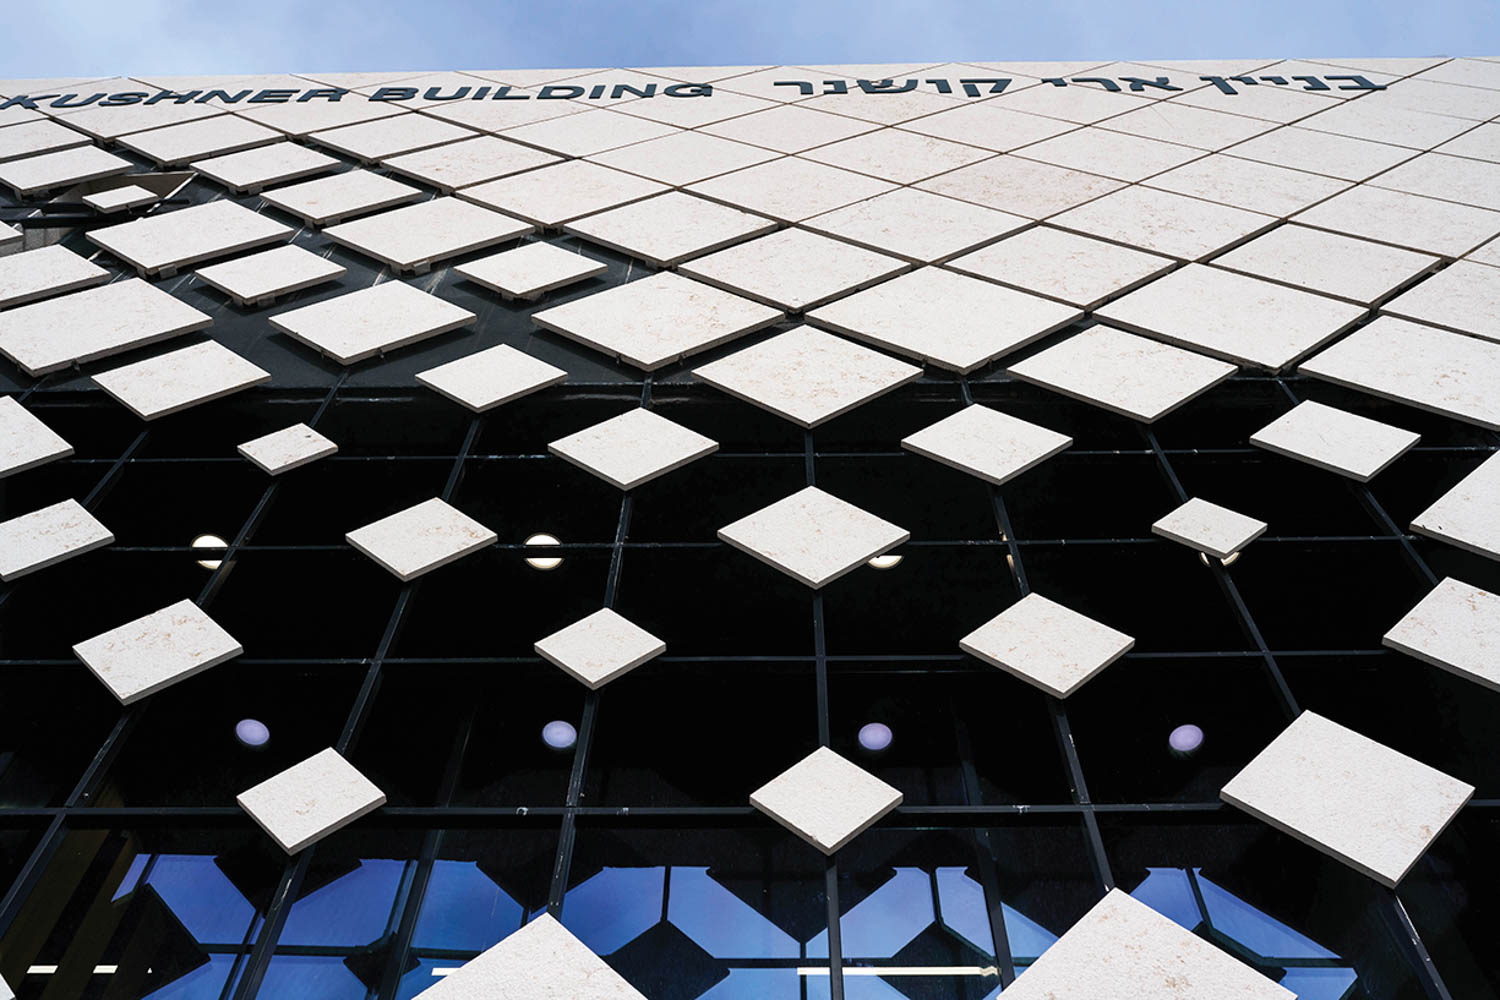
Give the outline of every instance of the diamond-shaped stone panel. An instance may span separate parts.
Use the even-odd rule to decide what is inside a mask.
[[[717,442],[645,408],[637,408],[548,444],[549,451],[626,491],[715,452],[719,447]]]
[[[908,531],[815,487],[808,487],[719,529],[718,538],[778,569],[810,587],[819,588],[852,571],[869,560],[909,540]]]
[[[900,804],[904,798],[901,792],[826,747],[822,747],[751,794],[750,803],[826,854],[833,854]]]
[[[1063,699],[1133,648],[1135,640],[1127,635],[1033,592],[960,640],[960,649],[1017,677],[1055,697]]]
[[[538,654],[594,690],[663,653],[666,648],[665,642],[606,607],[536,642],[534,648]]]

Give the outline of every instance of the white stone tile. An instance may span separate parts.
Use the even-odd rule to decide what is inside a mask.
[[[1411,529],[1418,533],[1447,542],[1465,550],[1494,559],[1500,559],[1500,454],[1492,456],[1466,476],[1412,521]]]
[[[1304,712],[1220,791],[1222,799],[1393,889],[1473,794],[1474,787],[1312,712]]]
[[[1372,186],[1500,211],[1500,163],[1427,152],[1368,181]]]
[[[31,469],[51,461],[72,455],[74,450],[72,446],[12,397],[0,397],[0,479]]]
[[[108,214],[126,211],[156,203],[161,199],[155,192],[134,184],[130,184],[97,191],[83,196],[83,203],[104,214]]]
[[[403,581],[407,582],[490,545],[497,540],[497,534],[439,498],[433,498],[347,533],[346,541]]]
[[[784,315],[778,310],[671,272],[662,272],[534,314],[533,322],[544,328],[649,371],[730,341],[780,320]]]
[[[804,427],[813,427],[845,413],[922,375],[922,370],[836,336],[805,326],[800,326],[692,371],[693,375],[731,395],[764,408]]]
[[[589,109],[585,103],[566,100],[539,100],[534,93],[526,99],[520,99],[526,91],[514,90],[505,100],[467,101],[431,106],[421,113],[483,132],[496,133],[530,123],[583,113]]]
[[[774,221],[695,196],[673,191],[577,220],[565,226],[565,230],[589,241],[630,255],[659,267],[667,267],[774,230],[778,227]]]
[[[608,266],[576,252],[543,242],[534,242],[454,267],[454,273],[500,294],[505,299],[537,299],[545,292],[605,274]]]
[[[1076,129],[1077,124],[1008,109],[992,101],[959,105],[899,125],[902,130],[1000,152],[1007,152]]]
[[[706,133],[790,154],[869,132],[879,127],[873,123],[793,105],[777,105],[755,113],[705,126],[700,130]]]
[[[1366,184],[1355,187],[1298,215],[1296,221],[1303,224],[1449,257],[1458,257],[1500,233],[1500,212],[1399,192],[1376,188]]]
[[[1135,639],[1036,593],[1032,592],[960,640],[960,649],[1007,672],[1057,698],[1065,698],[1133,648]]]
[[[1275,225],[1275,217],[1146,187],[1132,186],[1059,214],[1050,220],[1056,226],[1188,261],[1198,260],[1238,243]]]
[[[684,466],[718,450],[717,442],[644,408],[638,408],[547,444],[550,452],[596,475],[622,490],[629,490]]]
[[[800,229],[790,228],[683,263],[678,269],[684,274],[793,312],[811,309],[829,300],[869,286],[910,268],[910,263]]]
[[[1327,66],[1333,66],[1360,72],[1376,72],[1399,76],[1411,76],[1440,63],[1447,61],[1447,57],[1359,57],[1351,58],[1335,57],[1333,58],[1317,58],[1310,61]]]
[[[302,103],[266,104],[252,108],[242,107],[235,113],[294,137],[299,137],[330,129],[405,113],[402,108],[393,103],[367,101],[349,96],[340,102],[316,101]]]
[[[15,1000],[15,996],[14,992],[2,976],[0,978],[0,1000]]]
[[[1500,596],[1452,578],[1446,578],[1385,634],[1382,644],[1496,691],[1500,691]]]
[[[141,279],[129,279],[0,312],[0,353],[34,376],[112,355],[208,327],[212,318]]]
[[[278,142],[243,151],[192,162],[191,167],[207,177],[236,192],[257,193],[266,187],[329,172],[344,165],[338,159],[292,142]]]
[[[639,68],[639,72],[685,82],[706,83],[717,83],[752,73],[775,68],[770,66],[760,65],[720,66],[696,66],[648,67]],[[715,94],[722,90],[722,86],[715,89]]]
[[[1500,431],[1500,345],[1392,317],[1380,317],[1302,364],[1299,371],[1342,385]]]
[[[666,191],[666,185],[587,161],[575,160],[545,167],[463,189],[459,196],[479,204],[511,214],[543,227],[557,227],[569,221]]]
[[[1327,294],[1369,306],[1424,274],[1440,262],[1437,257],[1297,225],[1282,225],[1212,260],[1214,266]]]
[[[663,641],[608,608],[593,613],[535,643],[534,648],[537,654],[594,690],[663,653],[667,647]]]
[[[181,268],[207,260],[290,239],[295,230],[230,200],[217,200],[203,204],[157,213],[132,221],[87,232],[87,238],[116,257],[134,266],[143,275],[173,276]]]
[[[1383,305],[1382,312],[1455,330],[1493,341],[1500,341],[1500,268],[1464,261],[1458,261]]]
[[[236,796],[237,803],[287,854],[295,854],[378,808],[386,802],[386,795],[334,749],[328,748]]]
[[[299,423],[244,443],[237,446],[238,453],[271,475],[278,475],[338,452],[338,445],[305,424]]]
[[[918,188],[1033,219],[1043,219],[1125,187],[1124,182],[1025,159],[1018,156],[1006,155],[978,163],[920,183]]]
[[[400,280],[393,280],[268,317],[270,325],[346,366],[475,323],[476,315]]]
[[[803,227],[919,263],[931,263],[959,254],[1031,224],[1026,218],[971,203],[911,188],[901,188],[804,221]]]
[[[599,68],[574,68],[538,68],[487,70],[464,70],[466,74],[516,87],[535,88],[545,84],[558,82],[588,74],[599,72]],[[569,103],[559,99],[551,103]]]
[[[1422,150],[1433,148],[1472,128],[1475,123],[1457,118],[1403,109],[1363,99],[1358,101],[1344,102],[1300,122],[1298,127]]]
[[[1072,85],[1058,88],[1048,83],[1023,89],[1010,89],[990,102],[1001,108],[1049,117],[1080,124],[1091,124],[1135,110],[1149,103],[1155,103],[1152,99],[1125,93],[1110,93],[1101,89]]]
[[[1456,156],[1473,158],[1493,163],[1500,162],[1500,124],[1491,123],[1482,125],[1438,147],[1435,152]]]
[[[233,115],[219,115],[213,117],[132,134],[121,138],[120,145],[145,155],[163,167],[179,165],[193,161],[237,152],[278,141],[283,137],[280,132]]]
[[[1064,78],[1076,75],[1083,75],[1089,71],[1107,64],[1109,60],[1079,61],[1007,61],[1000,62],[983,62],[971,61],[967,64],[1010,77],[1035,78]],[[1023,84],[1024,80],[1015,80],[1016,85]]]
[[[1457,58],[1421,72],[1420,79],[1426,81],[1433,81],[1496,90],[1500,90],[1500,65],[1485,59]]]
[[[0,128],[0,162],[4,162],[93,144],[90,137],[54,121],[40,118],[34,121]]]
[[[691,185],[689,190],[714,200],[744,208],[786,222],[797,222],[894,189],[895,184],[795,157],[785,157]]]
[[[476,412],[482,412],[536,391],[566,381],[568,373],[502,343],[416,374],[419,382]]]
[[[1146,186],[1283,218],[1351,187],[1348,182],[1288,168],[1216,154],[1163,173],[1144,182]]]
[[[709,99],[680,99],[657,97],[650,99],[629,100],[614,107],[619,112],[682,128],[698,128],[765,109],[780,107],[776,102],[717,89]]]
[[[1352,181],[1363,181],[1417,155],[1411,148],[1294,126],[1274,130],[1224,151],[1230,156]]]
[[[1189,500],[1152,524],[1151,529],[1153,533],[1221,559],[1227,559],[1264,533],[1268,526],[1265,522],[1196,497]]]
[[[1072,438],[976,403],[967,407],[902,439],[901,447],[977,476],[995,485],[1001,485],[1071,446]]]
[[[769,150],[698,132],[679,132],[662,137],[589,156],[591,161],[675,186],[681,186],[779,158],[778,154]]]
[[[324,234],[330,239],[380,261],[400,272],[425,273],[433,263],[516,239],[533,231],[534,226],[477,204],[451,197],[441,197],[328,228]]]
[[[323,226],[349,218],[416,201],[426,195],[421,189],[386,176],[361,169],[354,169],[314,180],[306,181],[266,192],[263,197],[267,203],[300,218],[312,226]]]
[[[76,500],[68,499],[26,514],[0,522],[0,580],[8,582],[76,556],[112,544],[114,535]]]
[[[902,184],[911,184],[994,156],[994,151],[897,129],[884,129],[806,151],[800,155],[804,158]]]
[[[1201,264],[1189,264],[1097,309],[1097,317],[1117,326],[1239,363],[1280,371],[1338,336],[1367,315],[1367,308]]]
[[[0,250],[9,250],[13,247],[19,245],[23,239],[22,233],[14,227],[7,224],[0,223]]]
[[[1284,415],[1256,432],[1249,439],[1252,445],[1367,483],[1418,442],[1419,434],[1309,400],[1301,403]]]
[[[389,158],[382,164],[392,171],[427,183],[449,194],[458,189],[538,167],[560,162],[560,157],[494,136],[476,136],[471,138]]]
[[[778,81],[813,80],[806,69],[786,66],[775,66],[727,79],[716,85],[716,90],[722,90],[759,97],[763,99],[787,103],[803,100],[799,87],[777,86]]]
[[[1006,1000],[1089,1000],[1116,995],[1138,1000],[1295,1000],[1295,995],[1254,969],[1116,887],[1101,900],[1006,989]]]
[[[620,113],[607,108],[595,108],[576,114],[526,124],[504,131],[504,137],[554,153],[570,157],[587,156],[634,143],[672,134],[678,131],[675,127]]]
[[[909,540],[910,532],[815,487],[808,487],[723,527],[717,533],[718,538],[813,588],[820,588],[852,571],[873,558]]]
[[[751,794],[751,804],[824,853],[830,856],[902,803],[903,796],[901,792],[825,746],[820,748]]]
[[[1495,240],[1469,253],[1464,259],[1474,262],[1486,264],[1491,266],[1500,267],[1500,240]]]
[[[1326,111],[1344,101],[1315,93],[1278,87],[1273,84],[1259,84],[1251,86],[1232,84],[1238,89],[1236,94],[1223,94],[1216,86],[1175,95],[1171,99],[1173,103],[1246,116],[1282,124],[1288,124]]]
[[[189,599],[180,601],[72,646],[73,653],[102,681],[122,704],[131,703],[242,654],[242,645]]]
[[[1432,81],[1425,75],[1398,82],[1383,92],[1368,95],[1365,99],[1380,105],[1453,117],[1473,121],[1486,121],[1500,115],[1500,91]]]
[[[1220,150],[1274,129],[1274,123],[1248,117],[1168,102],[1159,101],[1101,122],[1098,128],[1210,151]]]
[[[197,270],[195,275],[206,284],[224,293],[240,306],[268,305],[277,297],[335,280],[348,272],[346,268],[299,246],[289,244]]]
[[[1281,85],[1275,84],[1272,78],[1277,77],[1287,80],[1286,89],[1313,93],[1321,97],[1345,101],[1367,93],[1360,85],[1346,79],[1322,81],[1331,89],[1319,90],[1309,82],[1298,77],[1312,76],[1324,78],[1330,75],[1339,75],[1339,71],[1319,62],[1293,59],[1277,62],[1260,70],[1260,87],[1268,84],[1279,89]],[[1365,67],[1361,72],[1369,83],[1388,86],[1399,81],[1406,73],[1379,72],[1372,67]]]
[[[92,380],[110,395],[144,420],[156,419],[270,381],[270,374],[215,341],[210,340],[97,374]]]
[[[59,244],[54,244],[0,258],[0,310],[55,295],[90,287],[108,280],[109,272]]]
[[[802,102],[801,106],[886,125],[894,125],[942,111],[960,104],[959,100],[928,91],[919,90],[899,94],[871,95],[858,92],[858,87],[852,87],[850,93],[818,96]]]
[[[592,107],[601,105],[614,106],[645,100],[643,94],[652,94],[651,101],[679,103],[696,103],[691,99],[675,98],[664,92],[674,82],[629,68],[614,67],[601,69],[576,71],[567,77],[554,81],[549,91],[554,98],[561,97]]]
[[[0,163],[0,183],[8,187],[18,196],[37,194],[65,186],[126,173],[135,168],[131,162],[92,145],[84,145]]]
[[[938,268],[922,268],[813,310],[808,316],[810,322],[950,370],[968,372],[1083,318],[1080,309]]]
[[[482,100],[494,90],[489,81],[473,75],[448,71],[423,74],[360,88],[363,94],[373,97],[383,89],[390,88],[381,98],[382,102],[392,97],[400,98],[391,102],[403,108],[422,109],[477,99]],[[408,98],[391,90],[408,90],[415,93]]]
[[[313,133],[307,138],[320,145],[353,156],[368,164],[409,153],[475,137],[477,133],[470,129],[426,115],[400,115]]]
[[[1103,325],[1094,327],[1034,355],[1008,369],[1012,375],[1149,424],[1233,375],[1236,366]]]
[[[545,911],[500,942],[454,970],[417,995],[418,1000],[510,1000],[517,997],[533,1000],[643,1000],[647,999]]]
[[[38,111],[16,106],[7,108],[0,108],[0,127],[9,126],[47,119]]]
[[[1014,155],[1073,170],[1087,172],[1123,181],[1136,182],[1203,157],[1204,150],[1097,128],[1089,127],[1066,133],[1019,149]]]
[[[1175,260],[1044,226],[1037,226],[948,262],[948,268],[1069,303],[1088,311],[1108,299],[1136,287],[1174,268]]]
[[[167,102],[151,105],[143,103],[118,106],[91,106],[78,111],[67,112],[64,117],[67,124],[100,140],[114,140],[128,134],[223,115],[225,108],[218,106],[194,103],[182,104]]]

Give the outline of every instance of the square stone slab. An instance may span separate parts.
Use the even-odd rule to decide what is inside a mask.
[[[1314,713],[1305,711],[1221,790],[1221,798],[1257,818],[1352,867],[1393,889],[1474,793],[1474,787]]]
[[[7,582],[81,554],[112,544],[115,536],[75,500],[69,499],[0,523],[0,580]]]
[[[431,185],[446,193],[465,187],[561,161],[560,157],[517,143],[491,136],[477,136],[397,156],[385,160],[383,165],[393,171]]]
[[[182,267],[272,243],[289,241],[295,230],[231,201],[224,199],[176,210],[158,213],[133,221],[87,232],[87,238],[116,257],[136,267],[142,276],[171,277]]]
[[[1203,265],[1190,264],[1099,308],[1095,316],[1116,326],[1229,360],[1279,371],[1339,336],[1368,314],[1364,307]]]
[[[719,446],[717,442],[644,408],[637,408],[548,444],[549,451],[626,491],[715,452]]]
[[[800,326],[695,370],[691,374],[731,395],[768,410],[805,428],[812,428],[921,376],[923,370],[843,339],[806,326]]]
[[[813,310],[806,318],[816,324],[950,370],[969,372],[1083,318],[1083,312],[1073,307],[938,268],[924,267]]]
[[[324,234],[331,239],[385,263],[397,271],[425,274],[433,263],[515,239],[533,231],[532,226],[509,216],[452,197],[442,197],[329,228]]]
[[[235,800],[255,822],[289,854],[295,854],[378,808],[386,802],[386,795],[334,749],[329,748],[239,794]]]
[[[1193,498],[1152,524],[1151,529],[1153,533],[1221,559],[1226,559],[1238,552],[1268,529],[1267,523],[1199,498]]]
[[[213,319],[146,281],[133,278],[0,312],[0,352],[32,376],[36,376],[203,329],[211,325]]]
[[[233,191],[254,194],[266,187],[328,172],[344,165],[339,159],[291,142],[278,142],[236,153],[195,161],[191,165],[193,169]]]
[[[110,278],[109,272],[59,244],[0,257],[0,310],[36,300],[101,284]]]
[[[912,132],[887,128],[861,135],[809,150],[802,154],[803,158],[902,184],[911,184],[994,156],[993,151]]]
[[[543,242],[534,242],[452,268],[454,272],[482,286],[497,292],[505,299],[537,299],[546,292],[605,274],[608,269],[607,265],[576,252]]]
[[[76,147],[8,161],[0,164],[0,183],[8,187],[19,197],[42,193],[53,189],[126,173],[135,168],[130,161],[92,145],[82,145]]]
[[[1295,994],[1119,889],[1113,889],[1005,990],[1006,1000],[1098,1000],[1110,996],[1140,1000],[1294,1000]]]
[[[425,196],[421,189],[383,175],[360,169],[354,169],[329,176],[276,189],[262,195],[267,203],[300,218],[311,226],[322,226],[348,218],[415,201]]]
[[[960,649],[1007,672],[1057,698],[1065,698],[1133,648],[1135,639],[1037,594],[1032,592],[960,640]]]
[[[1089,310],[1172,269],[1177,263],[1171,259],[1039,225],[948,262],[951,269],[1064,302]]]
[[[238,453],[268,473],[276,476],[338,452],[338,445],[305,424],[299,423],[244,443],[237,447]]]
[[[481,205],[511,214],[539,226],[555,228],[575,219],[670,190],[664,184],[586,161],[573,160],[464,188],[459,196]]]
[[[1055,226],[1186,261],[1200,260],[1260,233],[1277,223],[1276,217],[1140,186],[1131,186],[1064,212],[1050,219]]]
[[[0,224],[0,249],[9,250],[21,243],[23,238],[21,231],[8,224]]]
[[[0,479],[73,454],[73,447],[12,397],[0,397]]]
[[[1446,578],[1383,637],[1384,645],[1500,692],[1500,596],[1451,578]]]
[[[682,273],[793,312],[813,308],[834,298],[864,288],[910,268],[910,263],[799,229],[789,228],[694,260],[678,267]]]
[[[852,571],[873,558],[909,540],[910,532],[814,487],[808,487],[718,530],[716,537],[778,569],[810,587],[819,588]]]
[[[406,583],[497,541],[497,534],[438,498],[433,498],[348,533],[345,540]]]
[[[749,799],[752,805],[827,855],[832,855],[902,803],[903,793],[826,747],[821,747],[801,761],[752,793]]]
[[[1428,152],[1371,179],[1368,183],[1374,186],[1500,211],[1500,164],[1480,159]]]
[[[1500,233],[1500,212],[1360,184],[1298,214],[1295,221],[1305,225],[1447,257],[1461,256]]]
[[[1465,477],[1412,521],[1411,530],[1493,559],[1500,559],[1500,453],[1493,455]]]
[[[477,133],[467,128],[424,115],[399,115],[313,133],[309,137],[312,142],[356,158],[368,164],[420,150],[474,137]]]
[[[532,320],[543,328],[616,357],[645,370],[654,370],[780,321],[782,312],[671,272],[662,272],[534,314]]]
[[[1042,351],[1007,369],[1011,374],[1071,397],[1149,424],[1233,375],[1237,369],[1232,365],[1100,324]]]
[[[530,920],[526,925],[418,994],[418,1000],[552,1000],[643,1000],[647,999],[550,915],[544,912]]]
[[[1419,435],[1375,420],[1308,400],[1253,434],[1249,443],[1268,450],[1362,482],[1368,482],[1421,440]]]
[[[699,130],[711,134],[790,154],[874,130],[875,124],[792,105],[781,105],[706,126]]]
[[[210,340],[94,375],[93,381],[142,419],[153,420],[270,381],[270,374],[217,342]]]
[[[1069,169],[1084,171],[1128,182],[1137,182],[1204,156],[1203,151],[1192,147],[1098,128],[1087,127],[1064,133],[1023,148],[1016,155]]]
[[[1302,364],[1298,371],[1338,384],[1409,404],[1494,430],[1500,430],[1500,345],[1479,339],[1391,317],[1380,317]]]
[[[278,330],[346,365],[404,347],[474,323],[476,315],[402,281],[390,281],[269,317],[269,323]]]
[[[948,258],[1030,225],[1029,220],[1005,212],[911,188],[903,188],[805,220],[806,228],[919,263],[931,263]]]
[[[589,160],[678,187],[778,158],[779,154],[762,148],[694,131],[677,133],[593,155]]]
[[[900,126],[902,130],[946,139],[999,152],[1005,152],[1041,141],[1077,127],[1070,123],[1006,109],[990,100],[975,104],[967,104],[904,123]]]
[[[72,646],[73,654],[90,669],[122,704],[128,704],[242,654],[243,646],[190,600],[183,600]]]
[[[1382,307],[1383,312],[1454,330],[1493,341],[1500,341],[1500,268],[1461,260],[1428,278],[1413,288],[1397,296]]]
[[[131,184],[86,194],[82,198],[83,203],[103,214],[110,214],[132,210],[158,202],[161,198],[155,193],[140,186]]]
[[[608,608],[599,610],[535,643],[536,653],[594,690],[663,653],[667,647],[664,642]]]
[[[506,138],[568,157],[583,157],[620,147],[676,133],[677,128],[603,108],[595,108],[579,114],[547,119],[505,130]]]
[[[1267,132],[1275,127],[1272,123],[1232,114],[1197,108],[1165,100],[1103,121],[1097,126],[1102,129],[1213,151],[1240,144],[1254,136]]]
[[[683,261],[776,230],[775,221],[695,196],[673,191],[577,220],[564,226],[565,230],[589,241],[635,257],[659,267],[670,267]]]
[[[902,439],[903,448],[974,475],[999,486],[1073,445],[1072,438],[976,403]]]
[[[1239,159],[1231,155],[1215,154],[1153,177],[1143,182],[1148,187],[1165,190],[1268,215],[1284,218],[1350,187],[1349,182],[1269,164]]]
[[[482,412],[536,391],[566,381],[569,373],[506,345],[501,344],[418,373],[416,377],[419,382],[476,412]]]
[[[392,102],[372,102],[356,99],[351,95],[340,102],[312,101],[303,103],[265,104],[252,107],[243,107],[235,113],[281,131],[290,136],[299,137],[351,124],[402,114],[403,110]]]
[[[218,115],[212,117],[131,134],[121,138],[118,144],[147,156],[162,167],[169,167],[265,145],[281,140],[282,133],[234,115]]]
[[[240,306],[268,306],[278,297],[341,278],[348,269],[299,246],[289,244],[197,270],[195,275],[206,284],[224,293]]]
[[[1357,302],[1367,307],[1434,268],[1441,261],[1438,257],[1297,225],[1282,225],[1214,259],[1212,265],[1245,274],[1269,279]]]
[[[1077,171],[1025,159],[1018,156],[1002,156],[987,160],[932,178],[917,185],[920,189],[985,206],[1030,219],[1043,219],[1125,187],[1124,182],[1081,171]]]
[[[0,129],[0,163],[93,144],[89,136],[47,119],[41,119]]]
[[[896,184],[795,157],[785,157],[693,184],[687,188],[690,192],[786,222],[798,222],[895,189]]]
[[[1305,127],[1298,126],[1275,129],[1229,150],[1227,155],[1358,182],[1378,174],[1416,155],[1416,151],[1405,147],[1313,130],[1323,115],[1304,121]]]

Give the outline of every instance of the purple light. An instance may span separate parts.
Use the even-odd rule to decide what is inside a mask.
[[[575,726],[565,721],[555,720],[546,724],[542,730],[542,739],[547,746],[557,750],[566,750],[572,748],[577,742],[577,732]]]
[[[877,752],[886,749],[891,743],[893,739],[893,733],[890,727],[882,723],[868,723],[859,730],[858,739],[861,746],[868,751]]]
[[[259,748],[265,746],[271,737],[268,727],[263,723],[255,719],[246,718],[239,721],[235,727],[235,736],[242,745],[252,748]]]
[[[1199,726],[1191,724],[1184,724],[1173,729],[1168,738],[1169,746],[1174,754],[1185,756],[1193,754],[1200,748],[1204,740],[1204,732]]]

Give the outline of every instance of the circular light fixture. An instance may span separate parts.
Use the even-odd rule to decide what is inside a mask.
[[[526,557],[527,564],[536,570],[547,571],[557,568],[564,560],[560,557],[533,557]],[[540,533],[529,536],[523,543],[528,546],[554,546],[561,545],[561,541],[551,534]]]
[[[543,742],[549,747],[556,750],[570,750],[577,742],[577,730],[572,724],[561,720],[554,720],[544,726],[541,734]]]
[[[235,727],[235,737],[243,746],[257,749],[263,747],[269,742],[270,734],[268,727],[260,721],[252,718],[247,718],[239,721]]]
[[[1221,564],[1226,568],[1234,564],[1241,556],[1242,552],[1235,552],[1220,560]],[[1199,557],[1205,566],[1210,566],[1208,554],[1200,552]]]
[[[885,570],[893,568],[901,563],[904,557],[899,554],[887,554],[876,556],[868,560],[868,565],[873,568],[879,570]]]
[[[218,536],[210,534],[203,534],[194,538],[191,543],[191,547],[195,549],[206,549],[227,550],[228,544],[225,540]],[[215,570],[220,567],[222,560],[216,559],[199,559],[198,565],[209,570]]]
[[[1168,740],[1169,746],[1174,755],[1184,757],[1189,756],[1196,752],[1204,742],[1205,736],[1203,731],[1199,726],[1192,724],[1184,724],[1173,729],[1169,735]]]
[[[893,739],[893,733],[889,726],[882,723],[872,722],[861,727],[858,734],[858,741],[864,749],[873,752],[882,751],[889,747]]]

